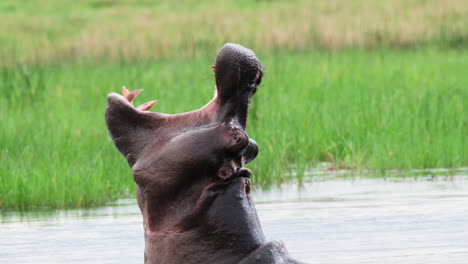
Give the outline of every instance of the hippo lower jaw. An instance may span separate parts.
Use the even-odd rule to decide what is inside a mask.
[[[182,221],[170,228],[163,231],[153,232],[145,230],[145,264],[165,263],[228,264],[299,264],[303,263],[291,258],[283,242],[266,242],[250,193],[250,179],[243,177],[237,177],[223,182],[215,182],[205,186],[203,193],[199,198],[195,211]]]
[[[204,186],[203,190],[191,212],[179,221],[162,221],[166,223],[170,222],[174,225],[157,227],[152,232],[146,223],[145,226],[145,263],[222,263],[231,264],[238,263],[265,242],[265,238],[261,229],[254,205],[250,195],[250,179],[243,177],[235,177],[225,181],[216,181]],[[146,222],[151,222],[148,215],[143,213]],[[147,211],[143,208],[143,212]]]

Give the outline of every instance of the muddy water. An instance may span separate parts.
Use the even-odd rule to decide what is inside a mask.
[[[295,184],[283,185],[281,189],[255,190],[253,194],[265,233],[269,239],[284,241],[289,251],[295,258],[314,263],[445,263],[468,264],[468,175],[444,178],[423,177],[417,180],[350,179],[317,177],[299,188]],[[21,215],[14,213],[2,216],[0,226],[0,263],[143,263],[143,233],[140,213],[133,199],[128,199],[106,207],[82,210],[61,211],[53,213],[33,212]]]

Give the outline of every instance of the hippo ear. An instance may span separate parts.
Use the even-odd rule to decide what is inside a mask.
[[[108,95],[108,101],[105,114],[106,124],[111,137],[116,147],[126,158],[131,168],[155,134],[155,131],[160,125],[163,120],[161,114],[145,111],[155,104],[154,100],[136,108],[132,104],[133,99],[140,91],[130,92],[124,88],[122,96],[116,93],[112,93]]]

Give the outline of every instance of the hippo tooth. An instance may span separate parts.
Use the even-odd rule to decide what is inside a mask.
[[[124,86],[122,88],[122,95],[125,96],[130,93],[128,89]]]
[[[133,101],[143,90],[144,89],[140,89],[132,91],[125,95],[123,96],[131,103],[133,103]]]
[[[147,111],[151,108],[156,104],[159,102],[156,100],[152,101],[150,101],[143,104],[137,107],[137,110],[143,111]]]

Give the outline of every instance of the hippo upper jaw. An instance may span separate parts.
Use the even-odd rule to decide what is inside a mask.
[[[256,91],[257,87],[260,83],[263,75],[263,67],[253,51],[237,44],[227,43],[218,52],[214,66],[215,72],[216,90],[215,97],[209,103],[200,109],[185,113],[171,115],[151,112],[147,111],[158,101],[150,101],[138,107],[133,107],[133,100],[143,90],[136,90],[131,92],[124,88],[121,95],[114,93],[109,94],[105,117],[106,123],[110,134],[117,148],[126,158],[131,167],[135,164],[144,149],[152,142],[165,142],[176,133],[199,126],[205,126],[210,124],[226,122],[231,123],[236,123],[242,130],[246,130],[248,110],[251,98]],[[250,149],[245,156],[256,156],[254,149]],[[246,158],[245,164],[254,158]]]
[[[250,102],[252,96],[256,93],[258,85],[260,85],[263,75],[263,67],[253,51],[237,44],[227,43],[219,50],[216,58],[214,67],[215,71],[215,77],[217,92],[217,96],[221,104],[226,106],[224,110],[227,110],[226,119],[232,118],[237,119],[240,125],[245,129],[247,120],[248,109]]]

